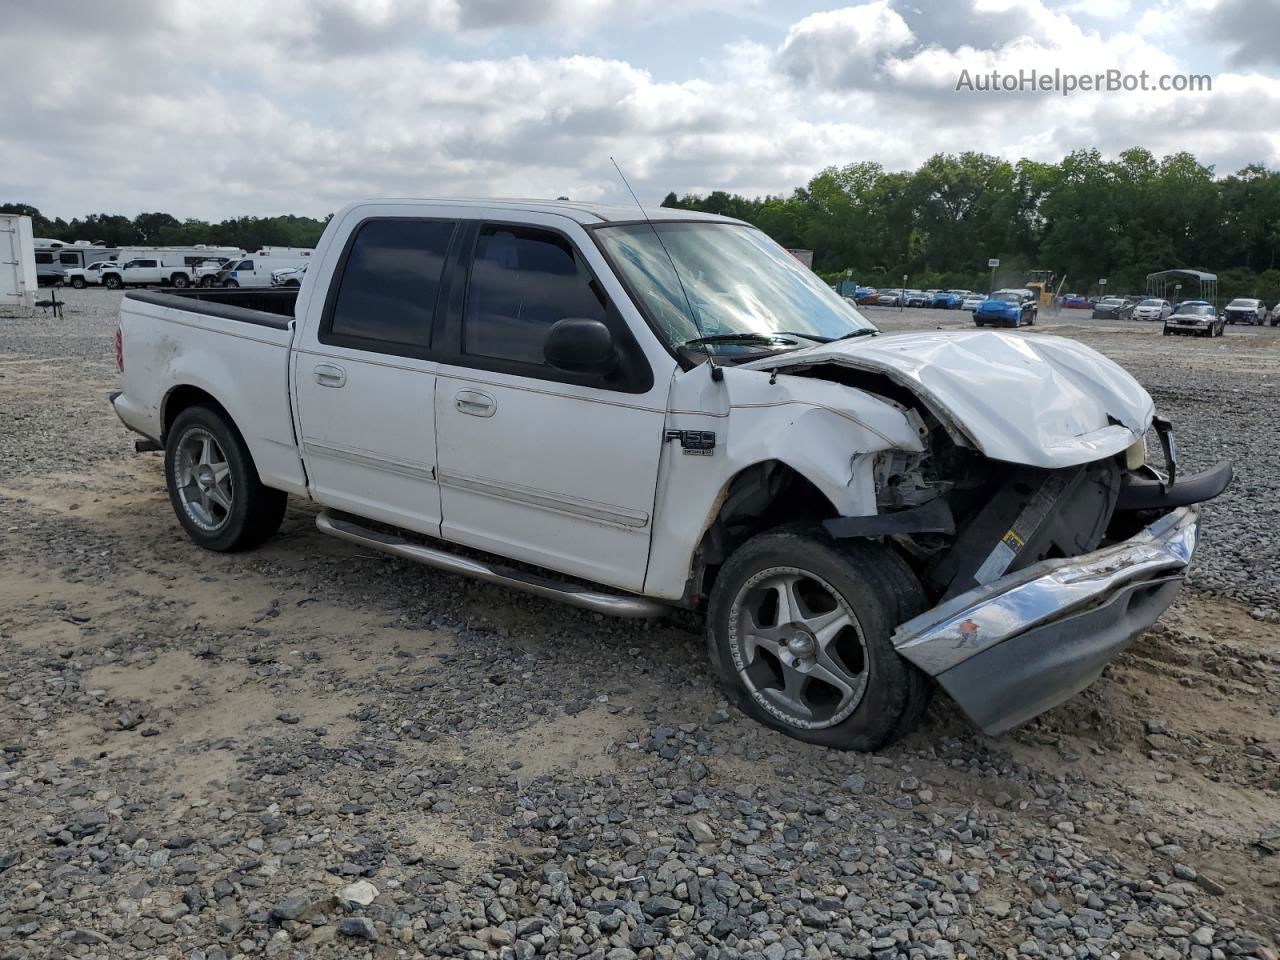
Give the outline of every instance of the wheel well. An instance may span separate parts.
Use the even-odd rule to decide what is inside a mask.
[[[163,434],[167,435],[172,423],[182,411],[192,406],[199,405],[207,406],[220,412],[230,420],[224,407],[210,394],[201,388],[190,385],[181,385],[171,390],[163,403],[162,420]]]
[[[777,527],[799,523],[816,523],[839,515],[831,501],[807,478],[782,461],[772,460],[755,464],[740,471],[727,485],[720,499],[717,514],[704,533],[695,551],[690,591],[695,600],[708,594],[722,564],[738,546],[754,535]]]

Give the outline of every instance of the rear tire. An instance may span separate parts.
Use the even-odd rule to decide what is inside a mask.
[[[190,284],[189,278],[183,274],[176,274],[171,279],[172,286],[176,288],[183,289],[187,288]]]
[[[710,596],[706,633],[711,659],[726,694],[749,716],[796,739],[837,749],[873,751],[906,734],[917,724],[928,704],[932,687],[926,676],[895,652],[890,638],[895,626],[922,611],[927,603],[918,581],[901,558],[888,547],[865,541],[833,541],[819,528],[797,528],[758,534],[733,553],[718,574]]]
[[[77,276],[72,278],[71,285],[74,289],[83,289],[86,285],[85,278]]]
[[[240,286],[237,281],[233,279],[228,279],[223,282],[222,286],[225,288],[236,288]]]
[[[238,430],[221,411],[200,405],[185,408],[175,419],[166,436],[165,457],[166,484],[173,509],[186,532],[195,544],[213,551],[228,552],[251,549],[266,541],[278,530],[285,513],[287,494],[262,485],[250,454]]]

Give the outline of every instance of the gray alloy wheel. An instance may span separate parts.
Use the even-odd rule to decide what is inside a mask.
[[[742,685],[761,708],[784,723],[797,728],[814,730],[834,726],[849,717],[862,701],[867,687],[869,659],[861,627],[841,594],[825,580],[811,572],[791,565],[762,569],[744,583],[730,604],[727,642]]]
[[[234,504],[235,490],[227,457],[213,434],[201,426],[190,426],[179,439],[175,464],[177,496],[188,518],[200,529],[211,534],[220,532],[229,522]]]

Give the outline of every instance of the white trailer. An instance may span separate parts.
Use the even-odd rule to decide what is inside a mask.
[[[0,214],[0,316],[31,316],[36,296],[37,284],[34,256],[34,238],[31,218],[23,215]]]

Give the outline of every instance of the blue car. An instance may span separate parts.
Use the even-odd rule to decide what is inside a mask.
[[[959,309],[963,300],[964,296],[969,291],[950,291],[941,291],[934,294],[929,304],[931,308],[946,309]]]
[[[978,305],[974,312],[975,325],[981,327],[989,325],[996,326],[1017,327],[1034,324],[1038,313],[1038,305],[1034,296],[1029,290],[1019,289],[997,290],[985,301]]]

